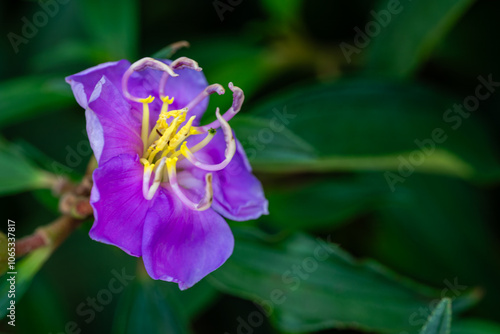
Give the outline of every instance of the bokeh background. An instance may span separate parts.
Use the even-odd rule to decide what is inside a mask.
[[[40,1],[0,1],[1,38],[0,43],[0,188],[3,220],[0,231],[7,232],[7,218],[16,221],[18,239],[58,217],[58,198],[39,181],[43,171],[80,180],[90,158],[83,110],[76,104],[64,77],[103,62],[125,59],[133,61],[145,56],[164,57],[166,45],[185,39],[192,45],[176,53],[198,61],[210,83],[234,83],[244,90],[247,98],[241,112],[231,122],[269,199],[270,215],[253,222],[229,222],[237,240],[234,253],[224,266],[184,293],[174,284],[150,280],[137,271],[137,260],[110,246],[91,241],[87,233],[93,221],[84,222],[58,249],[47,255],[18,260],[18,269],[27,271],[18,282],[15,328],[4,318],[0,324],[1,333],[359,333],[500,333],[499,179],[500,73],[500,3],[486,0],[365,0],[351,1],[289,0],[151,1],[44,0]],[[120,292],[109,294],[109,282],[120,272],[136,278],[125,282]],[[208,111],[230,106],[230,95],[211,99]],[[5,316],[6,280],[0,281],[1,316]]]

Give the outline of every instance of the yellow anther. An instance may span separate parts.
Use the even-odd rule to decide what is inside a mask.
[[[163,97],[161,97],[161,99],[163,102],[163,103],[160,114],[166,113],[168,110],[169,105],[173,103],[174,99],[173,97],[169,99],[169,97],[167,96]]]
[[[162,97],[161,99],[164,103],[169,105],[173,103],[174,99],[174,97],[173,97],[169,99],[169,96],[164,96],[166,97]]]
[[[155,98],[153,98],[155,97],[151,95],[146,98],[139,99],[140,102],[143,103],[149,104],[149,103],[153,102]]]
[[[190,130],[190,135],[195,135],[202,134],[205,133],[200,131],[196,128],[198,127],[192,127]]]
[[[191,154],[192,154],[188,147],[187,146],[186,142],[182,142],[184,143],[182,144],[180,149],[180,153],[185,156]]]
[[[188,121],[177,133],[171,140],[169,145],[169,149],[172,151],[191,134],[190,133],[191,126],[196,116],[192,116]]]

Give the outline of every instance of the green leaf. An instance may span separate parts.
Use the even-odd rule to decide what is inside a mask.
[[[132,61],[136,58],[137,47],[138,43],[138,3],[134,0],[112,0],[104,2],[97,0],[87,0],[80,3],[82,16],[85,27],[92,38],[92,42],[99,44],[104,51],[106,51],[108,61],[115,61],[121,59],[128,59]]]
[[[269,209],[272,214],[266,217],[265,221],[284,229],[296,229],[315,230],[323,228],[332,229],[347,223],[349,219],[369,211],[376,207],[387,191],[387,187],[382,184],[375,184],[361,175],[356,174],[346,177],[333,177],[317,179],[310,181],[290,182],[284,181],[283,185],[266,188],[266,197],[269,201]]]
[[[483,311],[493,316],[500,293],[498,282],[500,278],[500,270],[497,264],[500,260],[499,247],[488,223],[489,215],[485,213],[495,209],[487,207],[486,197],[477,189],[461,180],[428,175],[412,175],[387,196],[387,203],[378,210],[378,225],[371,241],[376,245],[375,256],[410,275],[426,281],[433,281],[448,292],[447,297],[460,296],[467,287],[480,286],[487,291],[482,302]],[[374,175],[374,179],[383,180],[383,175]]]
[[[299,172],[314,171],[318,172],[337,171],[396,171],[407,168],[419,172],[444,174],[480,180],[499,179],[500,167],[491,138],[474,113],[466,119],[448,113],[456,101],[446,95],[418,85],[399,82],[356,79],[295,90],[279,95],[256,107],[248,113],[269,119],[267,125],[263,123],[261,129],[255,128],[252,133],[257,143],[252,145],[262,147],[262,155],[267,155],[265,150],[274,150],[269,124],[274,124],[274,129],[284,127],[313,146],[318,154],[318,158],[304,156],[294,161],[282,159],[255,160],[253,164],[256,170],[270,172]]]
[[[29,118],[60,109],[74,104],[74,99],[69,86],[64,81],[64,74],[56,76],[34,76],[17,78],[0,83],[0,112],[0,127],[4,127],[13,123],[23,121]]]
[[[421,309],[429,309],[433,300],[439,297],[440,292],[415,283],[399,276],[371,261],[358,262],[338,247],[302,234],[295,234],[285,240],[260,240],[241,230],[233,229],[236,239],[234,253],[223,266],[210,276],[213,283],[225,292],[257,302],[264,307],[266,315],[271,316],[281,330],[296,332],[307,332],[330,328],[352,328],[380,332],[393,332],[416,329],[410,323]],[[456,300],[471,302],[477,297],[464,295]]]
[[[47,187],[51,184],[52,176],[36,167],[16,150],[13,146],[9,146],[5,142],[0,142],[0,195],[10,194],[19,192]]]
[[[448,298],[443,298],[433,311],[428,320],[420,332],[420,334],[450,334],[452,315],[451,300]]]
[[[500,334],[500,324],[478,319],[466,319],[454,323],[451,330],[451,334]]]
[[[62,295],[60,287],[54,282],[44,276],[42,271],[35,279],[33,279],[28,291],[24,296],[21,303],[16,303],[16,314],[21,316],[17,319],[21,318],[25,314],[30,314],[30,321],[16,321],[16,327],[20,333],[49,333],[58,334],[65,331],[55,331],[59,328],[64,329],[66,324],[72,315],[73,309],[66,308],[63,301],[69,299],[67,295]],[[40,307],[40,300],[44,300],[44,307]]]
[[[241,115],[231,120],[231,125],[242,145],[245,149],[250,163],[257,166],[262,165],[266,166],[275,164],[279,165],[289,163],[293,164],[305,161],[310,161],[315,159],[317,155],[313,147],[289,130],[283,127],[278,132],[274,127],[274,123],[267,119]]]
[[[383,10],[389,19],[377,19],[370,17],[371,21],[381,24],[382,20],[388,22],[385,27],[380,27],[380,33],[370,38],[370,44],[367,56],[367,66],[369,70],[380,72],[388,76],[404,77],[412,74],[429,56],[434,48],[472,4],[474,0],[443,0],[437,1],[433,0],[403,1],[400,6],[391,6],[395,0],[383,1],[378,13],[381,18]],[[396,15],[388,11],[394,7],[393,13],[397,13]]]
[[[113,334],[142,333],[161,334],[166,333],[181,334],[190,332],[188,326],[187,321],[179,312],[182,306],[176,304],[174,299],[162,292],[154,281],[147,279],[143,281],[137,280],[126,289],[117,308],[112,332]],[[164,282],[159,283],[168,284]]]
[[[10,282],[6,279],[15,276],[15,301],[18,302],[26,291],[35,275],[52,253],[53,249],[49,246],[40,248],[32,252],[24,258],[16,263],[15,271],[17,274],[12,275],[8,273],[0,278],[0,319],[5,317],[7,314],[11,299],[7,296],[10,289]]]
[[[164,294],[176,300],[176,303],[182,305],[180,311],[187,318],[191,320],[195,319],[200,314],[213,304],[219,294],[217,290],[205,280],[202,280],[187,290],[181,291],[176,284],[171,284],[159,281],[155,281],[159,290],[161,290]]]

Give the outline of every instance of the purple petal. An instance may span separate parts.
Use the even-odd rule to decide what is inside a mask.
[[[66,82],[70,84],[76,99],[80,106],[87,109],[89,99],[96,85],[103,76],[105,75],[113,85],[121,90],[121,77],[130,65],[130,63],[126,60],[119,60],[121,61],[104,63],[70,76],[66,77]]]
[[[139,156],[121,155],[112,159],[94,171],[93,178],[94,184],[92,191],[90,202],[94,210],[95,221],[89,234],[92,239],[119,247],[127,253],[134,256],[142,256],[142,242],[144,222],[146,214],[151,202],[144,199],[142,189],[143,167],[139,161]]]
[[[196,211],[188,209],[174,196],[165,189],[162,190],[156,199],[153,207],[149,210],[144,226],[142,255],[146,270],[152,278],[178,283],[181,290],[187,289],[223,264],[232,253],[234,245],[234,239],[229,227],[222,217],[210,209],[203,211]]]
[[[104,164],[110,159],[121,154],[128,154],[133,156],[137,154],[142,154],[143,148],[143,144],[140,135],[141,123],[137,118],[139,113],[135,110],[132,110],[130,105],[123,97],[118,89],[108,78],[103,76],[97,84],[89,100],[86,112],[87,126],[87,132],[89,136],[90,143],[99,164]]]
[[[236,139],[237,148],[234,157],[227,167],[221,171],[213,172],[213,187],[214,199],[212,207],[216,211],[225,217],[232,220],[241,221],[256,219],[262,215],[268,214],[268,202],[265,197],[261,183],[251,172],[251,168],[244,151],[238,140]],[[212,141],[204,148],[195,154],[201,160],[207,163],[218,163],[224,160],[224,151],[226,147],[222,131],[219,129]],[[178,166],[188,169],[196,180],[204,180],[205,171],[195,167],[185,160]],[[202,196],[203,187],[199,186],[195,186],[193,181],[186,178],[186,187],[196,191],[198,196]],[[196,144],[195,140],[190,143],[188,139],[188,147]],[[183,185],[183,179],[178,180]]]

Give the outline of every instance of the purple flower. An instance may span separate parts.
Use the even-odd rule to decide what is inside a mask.
[[[238,221],[255,219],[267,212],[267,203],[260,183],[253,175],[247,159],[228,122],[240,109],[244,99],[243,91],[229,82],[229,87],[233,94],[233,104],[222,116],[217,108],[215,122],[200,127],[199,121],[208,104],[208,96],[213,93],[224,94],[224,88],[220,84],[208,85],[196,61],[183,57],[173,61],[161,61],[146,57],[131,65],[127,60],[102,64],[66,78],[72,89],[77,101],[85,110],[89,140],[99,165],[93,175],[94,184],[90,201],[94,209],[95,222],[90,232],[91,239],[116,246],[133,256],[142,257],[147,271],[152,278],[176,282],[182,290],[190,287],[223,264],[232,253],[234,241],[230,228],[221,216]]]

